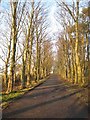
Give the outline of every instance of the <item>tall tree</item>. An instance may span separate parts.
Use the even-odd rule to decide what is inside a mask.
[[[18,2],[11,2],[12,18],[12,30],[11,37],[12,35],[11,40],[11,49],[10,62],[10,77],[8,83],[8,87],[7,92],[11,92],[13,89],[14,73],[15,65],[15,56],[16,50],[17,36],[17,32],[16,34],[17,29],[17,25],[16,21],[17,15],[17,8]]]

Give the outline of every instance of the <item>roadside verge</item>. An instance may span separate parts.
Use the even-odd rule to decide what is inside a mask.
[[[38,81],[40,82],[33,84],[33,86],[28,88],[22,89],[18,91],[14,91],[9,94],[5,94],[1,96],[0,97],[0,101],[2,101],[0,104],[0,108],[3,109],[7,108],[9,105],[11,103],[20,98],[25,94],[30,91],[42,84],[49,78],[49,76],[45,78]]]

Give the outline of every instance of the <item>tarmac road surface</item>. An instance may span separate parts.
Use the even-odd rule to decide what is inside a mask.
[[[87,106],[83,103],[82,103],[80,98],[79,98],[77,94],[80,92],[81,92],[81,90],[77,90],[73,91],[71,90],[75,87],[73,86],[67,86],[63,80],[62,81],[58,75],[51,75],[43,84],[35,88],[34,90],[30,91],[23,96],[19,99],[18,99],[10,104],[9,107],[8,107],[1,112],[3,113],[2,116],[4,118],[88,118],[88,110]]]

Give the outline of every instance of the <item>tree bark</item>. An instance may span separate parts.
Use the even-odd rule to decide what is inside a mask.
[[[9,79],[8,84],[7,92],[11,92],[13,89],[14,76],[15,62],[15,57],[16,49],[17,37],[17,33],[16,35],[17,28],[16,19],[17,11],[16,13],[17,9],[17,6],[18,2],[13,2],[11,3],[12,7],[12,35],[11,39],[12,37],[11,42],[11,51],[10,58],[11,56],[10,61],[10,75]]]
[[[80,83],[81,81],[81,68],[80,64],[79,51],[79,31],[78,24],[79,10],[79,0],[77,0],[76,5],[76,20],[75,25],[76,35],[75,48],[75,57],[76,61],[75,59],[76,63],[76,68],[75,79],[75,83]]]

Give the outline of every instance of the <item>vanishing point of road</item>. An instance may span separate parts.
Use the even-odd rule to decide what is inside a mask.
[[[80,96],[79,98],[77,94],[82,90],[74,90],[74,86],[72,85],[69,86],[65,84],[65,81],[61,80],[59,76],[55,75],[51,75],[44,83],[34,89],[35,90],[30,91],[20,98],[13,102],[5,109],[3,111],[2,117],[5,118],[88,118],[88,109],[86,105],[82,102]]]

